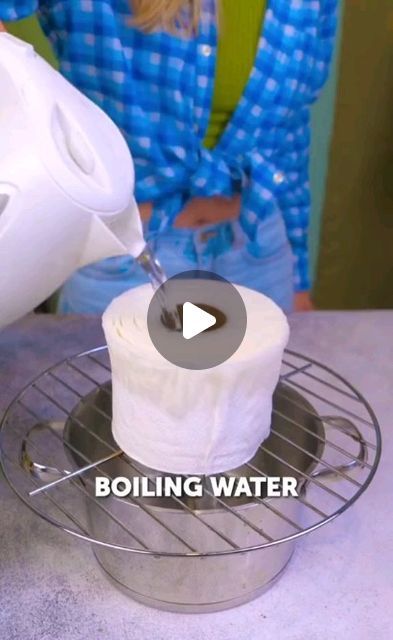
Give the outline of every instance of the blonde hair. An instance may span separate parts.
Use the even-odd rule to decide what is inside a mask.
[[[146,32],[151,32],[158,28],[162,28],[172,33],[186,33],[190,35],[197,32],[200,20],[202,0],[130,0],[131,6],[133,13],[132,20],[132,24],[137,27]]]

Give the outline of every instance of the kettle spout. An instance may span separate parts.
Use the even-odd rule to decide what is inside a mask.
[[[142,253],[146,245],[143,234],[142,224],[138,208],[134,198],[129,207],[123,212],[117,215],[105,216],[93,215],[82,254],[79,261],[79,268],[106,258],[124,255],[130,255],[136,259]]]

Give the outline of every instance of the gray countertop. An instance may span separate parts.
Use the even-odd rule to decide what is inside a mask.
[[[300,541],[293,560],[281,580],[260,598],[244,606],[221,613],[199,615],[175,614],[153,610],[130,600],[104,579],[96,564],[89,546],[43,522],[17,499],[4,480],[0,477],[0,640],[167,640],[172,639],[203,640],[315,640],[393,638],[393,543],[392,488],[393,430],[392,417],[393,395],[393,311],[371,311],[367,312],[319,312],[292,315],[290,347],[327,364],[349,379],[369,400],[381,424],[383,437],[383,453],[379,470],[371,486],[355,505],[335,521]],[[0,333],[0,416],[15,394],[36,375],[65,356],[104,343],[99,321],[95,318],[31,316]]]

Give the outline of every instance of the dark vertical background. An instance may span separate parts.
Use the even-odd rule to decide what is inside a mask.
[[[335,123],[331,150],[323,218],[322,222],[315,294],[316,305],[326,308],[393,308],[393,0],[347,0],[345,6]]]

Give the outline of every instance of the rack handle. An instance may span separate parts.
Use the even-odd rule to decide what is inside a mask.
[[[20,457],[20,463],[21,467],[30,473],[35,478],[42,481],[57,480],[69,474],[70,472],[66,470],[60,470],[57,468],[35,462],[31,457],[28,451],[28,441],[33,431],[40,431],[48,428],[48,423],[36,423],[27,433],[22,442]],[[64,426],[64,422],[50,422],[51,428],[58,432],[62,432]]]
[[[338,476],[338,472],[342,472],[355,469],[359,467],[363,468],[368,459],[368,452],[367,445],[360,430],[347,418],[340,416],[325,416],[320,418],[327,426],[338,430],[346,434],[359,444],[359,451],[357,456],[350,462],[335,467],[335,471],[330,469],[323,469],[317,470],[312,473],[312,477],[334,477]]]

